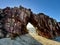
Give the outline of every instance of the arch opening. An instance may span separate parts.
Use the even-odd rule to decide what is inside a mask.
[[[27,29],[29,32],[30,33],[36,33],[36,28],[30,23],[27,24]]]

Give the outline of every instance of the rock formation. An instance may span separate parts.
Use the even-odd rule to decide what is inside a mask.
[[[1,19],[0,18],[0,23],[4,23],[2,24],[0,26],[2,25],[1,30],[3,31],[4,30],[5,35],[3,36],[7,37],[5,36],[13,38],[14,37],[18,35],[20,35],[28,33],[28,29],[27,31],[26,26],[28,24],[30,16],[31,10],[29,9],[23,8],[25,7],[20,6],[19,8],[17,7],[12,8],[8,7],[5,8],[0,11],[0,15]],[[6,32],[6,33],[5,34],[5,32]]]
[[[38,13],[40,14],[32,14],[31,17],[31,21],[30,19],[31,24],[35,27],[37,27],[37,30],[36,30],[39,36],[40,35],[44,37],[52,39],[50,38],[56,38],[54,37],[60,36],[60,23],[55,20],[56,19],[51,18],[48,16],[42,13]]]
[[[39,33],[37,34],[47,38],[53,38],[57,36],[60,36],[60,22],[57,22],[55,19],[51,18],[48,16],[42,13],[36,14],[35,14],[30,10],[32,9],[23,8],[25,7],[20,6],[19,8],[17,7],[12,8],[8,7],[4,8],[5,9],[0,9],[0,38],[9,37],[13,38],[20,35],[27,34],[28,32],[27,28],[26,27],[29,21],[34,27],[38,27],[37,28],[36,32]]]

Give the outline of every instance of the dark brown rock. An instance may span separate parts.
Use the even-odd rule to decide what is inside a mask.
[[[1,12],[2,10],[2,13],[0,13],[0,17],[2,17],[2,15],[4,15],[2,19],[0,21],[2,20],[3,24],[3,28],[8,32],[6,33],[12,37],[14,37],[18,35],[27,34],[28,32],[27,28],[26,30],[26,24],[27,26],[30,16],[30,14],[31,10],[29,9],[23,8],[25,7],[20,6],[19,8],[17,7],[12,8],[8,7],[5,8],[0,11]],[[1,28],[1,24],[0,26]],[[8,37],[8,36],[7,35],[7,37]]]
[[[29,33],[28,32],[27,28],[26,27],[29,21],[34,27],[37,27],[37,30],[36,30],[38,34],[39,35],[40,35],[47,38],[53,38],[57,36],[60,36],[60,22],[57,22],[55,19],[51,18],[43,13],[35,14],[30,10],[32,9],[29,9],[25,8],[21,6],[19,7],[15,7],[13,8],[7,7],[3,9],[0,9],[0,28],[2,32],[0,32],[2,36],[3,33],[4,36],[2,37],[11,37],[11,38],[21,35]]]
[[[47,38],[53,38],[57,36],[59,36],[60,32],[59,34],[60,30],[60,23],[58,23],[55,19],[51,18],[48,16],[42,13],[37,14],[33,14],[32,12],[31,21],[30,19],[31,24],[35,27],[37,27],[37,31],[38,35],[40,35]]]

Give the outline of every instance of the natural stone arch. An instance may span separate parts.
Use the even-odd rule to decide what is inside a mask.
[[[19,35],[27,34],[28,33],[28,31],[26,27],[28,23],[31,23],[34,27],[37,27],[36,31],[37,31],[38,35],[44,36],[42,36],[47,38],[54,38],[55,36],[60,36],[60,23],[57,22],[55,19],[49,17],[50,17],[42,13],[39,13],[39,14],[35,14],[31,11],[31,9],[28,9],[21,6],[19,8],[18,7],[14,7],[14,8],[6,7],[6,8],[0,10],[0,17],[3,17],[0,19],[0,23],[2,23],[3,27],[1,28],[1,31],[0,31],[4,35],[3,37],[6,37],[6,35],[5,35],[7,33],[7,34],[10,33],[10,35],[11,37],[19,36]],[[6,23],[9,24],[10,23],[10,28],[8,29],[9,26],[6,26]],[[8,21],[9,23],[7,23]],[[12,27],[12,25],[14,26]],[[14,20],[15,20],[15,21]],[[11,23],[10,22],[11,22]],[[14,28],[15,27],[15,28]],[[16,28],[16,29],[15,29]]]

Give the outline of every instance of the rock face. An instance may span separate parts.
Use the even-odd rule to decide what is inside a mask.
[[[8,7],[5,8],[0,11],[0,17],[1,17],[0,21],[2,21],[0,23],[4,23],[2,24],[0,25],[2,31],[3,29],[5,34],[5,30],[6,32],[5,38],[7,35],[7,37],[11,36],[9,37],[15,37],[15,36],[24,34],[28,33],[28,29],[27,31],[26,26],[27,25],[30,17],[30,14],[31,10],[29,9],[23,8],[25,7],[20,6],[19,8],[17,7],[12,8]],[[2,28],[1,26],[2,25]]]
[[[28,32],[27,28],[26,27],[29,21],[34,27],[38,27],[37,28],[36,32],[39,33],[37,34],[47,38],[53,38],[57,36],[60,36],[60,22],[57,22],[55,19],[51,18],[48,16],[42,13],[36,14],[32,14],[34,13],[30,10],[32,9],[23,8],[25,7],[20,6],[19,8],[17,7],[12,8],[8,7],[4,8],[5,9],[0,9],[0,36],[1,38],[6,37],[11,37],[11,38],[21,35],[29,33]]]
[[[39,35],[40,35],[47,38],[53,38],[59,36],[60,36],[60,23],[55,20],[56,19],[51,18],[48,16],[42,13],[38,13],[40,14],[32,14],[31,19],[30,21],[33,26],[38,28],[36,29],[38,30],[36,30],[38,34]]]

